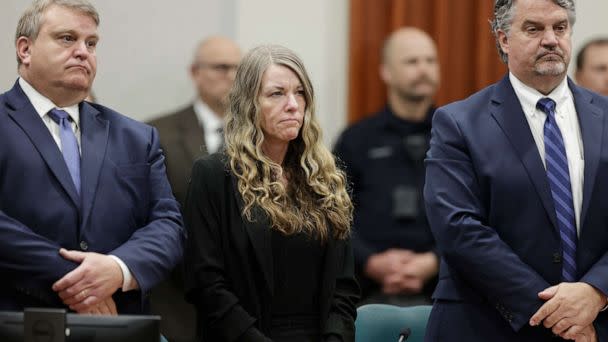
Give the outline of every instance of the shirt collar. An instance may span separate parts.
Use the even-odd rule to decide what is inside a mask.
[[[217,130],[223,127],[223,120],[216,115],[201,99],[197,99],[194,103],[193,107],[199,121],[204,129],[205,133],[210,132],[217,132]]]
[[[433,116],[436,108],[432,104],[428,109],[424,121],[411,121],[400,117],[395,114],[388,103],[379,114],[383,121],[383,124],[389,128],[395,126],[401,126],[426,127],[430,128],[431,126]]]
[[[517,78],[511,71],[509,74],[509,78],[515,92],[521,104],[523,110],[526,115],[532,117],[533,117],[541,112],[536,107],[537,102],[542,98],[547,97],[553,99],[556,103],[556,115],[560,115],[560,106],[566,102],[570,95],[570,93],[566,76],[562,81],[552,92],[547,95],[541,93],[535,89],[525,84]]]
[[[76,125],[77,128],[79,125],[79,109],[78,104],[73,105],[68,107],[58,107],[49,99],[40,93],[31,85],[27,81],[20,77],[19,80],[19,84],[20,86],[38,114],[42,119],[49,111],[54,108],[58,108],[63,110],[67,112],[72,120]]]

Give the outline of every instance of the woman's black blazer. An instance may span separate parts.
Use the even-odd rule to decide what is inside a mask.
[[[255,222],[250,222],[242,217],[242,199],[236,188],[236,179],[226,163],[227,156],[221,154],[214,154],[197,160],[194,164],[184,212],[184,217],[189,236],[184,262],[186,270],[186,299],[196,306],[200,331],[204,342],[237,341],[251,326],[268,336],[271,314],[270,306],[273,290],[273,260],[271,244],[271,231],[266,216],[259,211],[254,213]],[[354,262],[350,240],[330,239],[326,246],[325,257],[320,294],[320,326],[323,337],[334,333],[345,341],[354,341],[354,324],[359,288],[354,276]],[[297,296],[300,289],[294,288],[293,295]]]

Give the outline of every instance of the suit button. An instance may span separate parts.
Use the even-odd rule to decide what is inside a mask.
[[[81,241],[80,244],[80,248],[84,251],[86,251],[88,248],[88,243],[87,245],[86,241]]]
[[[562,263],[562,255],[559,253],[553,253],[552,258],[553,263],[557,264]]]

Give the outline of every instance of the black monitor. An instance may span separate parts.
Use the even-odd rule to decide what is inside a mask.
[[[62,310],[47,309],[43,311],[43,316],[54,310],[55,318],[40,320],[33,325],[28,323],[23,312],[14,312],[0,311],[0,342],[25,342],[28,335],[30,341],[51,342],[59,341],[74,342],[158,342],[160,338],[160,316],[130,315],[106,316],[83,315],[67,313]],[[58,327],[65,330],[65,341],[60,334],[46,332]],[[32,334],[41,336],[31,339]],[[58,312],[64,316],[56,316]],[[65,318],[61,322],[61,317]],[[36,314],[40,314],[39,310]]]

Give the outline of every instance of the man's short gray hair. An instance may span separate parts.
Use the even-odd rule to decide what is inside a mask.
[[[15,38],[15,45],[20,37],[26,37],[35,40],[39,34],[43,13],[50,7],[54,5],[71,9],[82,13],[90,17],[95,21],[96,25],[99,25],[100,21],[98,12],[90,2],[86,0],[36,0],[27,8],[20,18],[16,29]],[[21,61],[17,55],[17,61],[20,66]]]
[[[500,58],[506,63],[508,62],[508,55],[503,52],[500,45],[498,33],[499,30],[508,35],[510,31],[514,15],[515,14],[516,0],[495,0],[494,13],[494,18],[491,22],[491,28],[496,40],[497,47]],[[557,5],[567,10],[570,26],[574,25],[576,18],[575,4],[573,0],[551,0]]]

